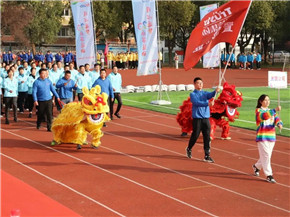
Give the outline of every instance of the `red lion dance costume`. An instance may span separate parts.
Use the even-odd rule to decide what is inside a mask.
[[[210,138],[213,140],[215,131],[217,126],[221,127],[222,131],[221,138],[224,139],[231,139],[229,136],[229,128],[230,130],[229,121],[233,122],[239,117],[239,113],[236,108],[241,107],[241,103],[243,100],[241,92],[235,90],[235,85],[229,85],[226,81],[223,86],[223,90],[219,96],[215,101],[214,105],[210,109],[210,118],[209,118],[211,126]],[[188,99],[183,102],[182,106],[180,106],[180,113],[177,114],[177,121],[181,127],[182,135],[186,135],[192,131],[192,104],[189,96]]]

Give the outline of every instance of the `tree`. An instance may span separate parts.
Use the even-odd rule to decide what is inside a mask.
[[[45,42],[45,43],[49,44],[54,42],[56,38],[57,34],[60,30],[62,25],[61,22],[61,17],[63,13],[65,6],[62,2],[58,1],[40,1],[42,2],[34,1],[30,1],[25,3],[24,3],[27,11],[28,11],[32,14],[32,18],[28,25],[26,25],[24,29],[27,38],[30,42],[32,46],[33,53],[35,53],[35,44],[39,45]]]
[[[168,2],[162,1],[158,5],[159,15],[160,37],[166,41],[166,46],[168,47],[169,57],[169,65],[172,65],[172,51],[176,44],[176,39],[179,34],[184,34],[184,39],[187,40],[188,35],[185,31],[187,27],[190,27],[193,16],[195,10],[195,6],[192,2],[188,1],[172,1]],[[180,45],[183,46],[185,45]]]

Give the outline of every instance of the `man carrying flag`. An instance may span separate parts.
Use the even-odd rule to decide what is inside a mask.
[[[201,57],[217,44],[221,42],[226,42],[230,43],[234,47],[238,36],[242,27],[251,4],[252,0],[246,1],[238,1],[232,0],[207,14],[195,28],[192,32],[187,45],[184,63],[185,70],[189,70],[190,68],[194,67]]]

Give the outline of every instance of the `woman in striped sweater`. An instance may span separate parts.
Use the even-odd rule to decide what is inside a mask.
[[[268,108],[270,104],[270,99],[268,95],[263,94],[259,98],[257,103],[256,112],[256,119],[257,131],[256,141],[258,146],[259,154],[259,159],[256,164],[253,165],[254,172],[256,176],[259,176],[259,171],[263,168],[264,173],[267,177],[266,181],[273,183],[277,183],[273,177],[271,165],[271,157],[272,153],[275,143],[276,139],[275,126],[277,125],[281,131],[283,126],[282,122],[278,116],[276,112],[281,110],[281,105],[274,109],[270,109]]]

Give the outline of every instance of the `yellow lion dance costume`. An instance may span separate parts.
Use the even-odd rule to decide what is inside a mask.
[[[87,145],[87,134],[91,134],[92,138],[91,147],[96,148],[101,144],[100,139],[103,135],[101,129],[105,121],[110,120],[106,113],[110,112],[109,111],[109,107],[107,104],[108,95],[105,93],[100,94],[102,88],[98,85],[89,91],[87,87],[84,87],[82,90],[84,95],[81,102],[73,102],[65,105],[62,110],[60,114],[54,119],[52,124],[53,140],[51,145],[57,145],[63,143],[70,143],[77,144],[77,149],[81,149],[82,145]]]

